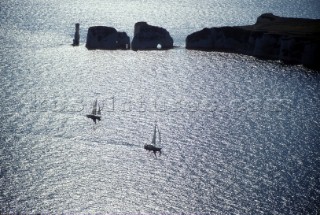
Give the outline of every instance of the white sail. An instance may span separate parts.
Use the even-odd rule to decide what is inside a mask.
[[[160,129],[158,128],[159,142],[158,141],[159,145],[161,145],[161,136]]]
[[[98,107],[97,115],[101,115],[101,109],[99,104]]]
[[[93,105],[93,107],[92,114],[95,115],[96,115],[97,109],[97,99],[96,99]]]
[[[156,145],[156,126],[155,124],[154,131],[152,142],[153,145]]]

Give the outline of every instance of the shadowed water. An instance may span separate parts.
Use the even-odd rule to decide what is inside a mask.
[[[299,66],[284,66],[278,62],[262,61],[246,56],[224,53],[189,51],[184,49],[184,38],[189,33],[209,26],[251,24],[263,12],[273,12],[277,15],[318,18],[319,3],[303,1],[288,4],[272,1],[267,4],[259,1],[247,1],[246,7],[240,1],[197,1],[158,2],[152,1],[124,1],[78,1],[57,3],[52,1],[13,1],[1,2],[1,20],[0,39],[1,47],[0,164],[0,211],[15,213],[137,213],[150,214],[171,213],[256,214],[315,214],[319,211],[320,173],[319,118],[320,78],[318,74]],[[113,26],[132,35],[134,23],[142,20],[167,28],[172,35],[178,48],[166,51],[88,51],[84,46],[87,26],[100,24]],[[157,157],[143,149],[143,145],[151,142],[155,120],[161,129],[163,154]],[[92,104],[96,97],[103,108],[102,121],[95,124],[84,115],[91,112]],[[75,22],[80,21],[81,44],[78,48],[71,46]]]

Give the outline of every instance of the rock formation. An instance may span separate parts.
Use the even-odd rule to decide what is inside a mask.
[[[103,26],[93,26],[88,29],[86,45],[87,50],[88,49],[105,49],[109,50],[122,49],[130,49],[130,39],[125,32],[118,32],[115,28]]]
[[[79,27],[80,25],[81,24],[77,23],[75,25],[75,33],[73,42],[73,46],[79,46],[79,42],[80,38]]]
[[[190,49],[214,51],[222,51],[231,52],[249,55],[264,59],[279,60],[285,63],[294,64],[302,64],[307,67],[320,70],[320,20],[293,18],[286,18],[275,16],[269,13],[270,14],[262,14],[254,25],[244,26],[206,28],[200,31],[188,35],[186,39],[186,48]]]
[[[173,40],[169,33],[166,29],[160,27],[149,25],[145,22],[139,22],[135,24],[134,29],[134,36],[131,45],[133,50],[148,50],[165,49],[169,49],[173,48]]]

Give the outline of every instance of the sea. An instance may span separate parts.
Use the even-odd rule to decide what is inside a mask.
[[[253,57],[229,53],[185,50],[186,36],[207,27],[246,25],[254,24],[258,16],[264,13],[272,13],[279,16],[320,19],[320,0],[162,0],[0,0],[0,214],[180,214],[249,215],[267,214],[320,215],[320,73],[297,65],[285,65],[278,61],[263,61]],[[148,51],[116,50],[87,50],[85,46],[88,27],[99,25],[113,27],[128,34],[132,40],[135,23],[140,21],[167,29],[174,41],[175,49]],[[151,144],[155,125],[159,128],[156,145],[162,148],[162,154],[155,154],[144,149],[144,144]],[[91,113],[95,99],[102,112],[101,121],[94,122],[85,115]],[[76,23],[80,23],[80,46],[72,47]]]

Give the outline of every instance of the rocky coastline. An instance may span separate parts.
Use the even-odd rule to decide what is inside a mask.
[[[206,28],[191,34],[186,37],[186,49],[192,50],[211,51],[229,52],[247,55],[267,60],[278,60],[286,64],[300,64],[311,69],[320,70],[320,19],[289,18],[276,16],[271,13],[266,13],[258,17],[256,23],[252,25],[240,26],[230,26]],[[135,51],[142,50],[164,50],[173,48],[173,40],[168,31],[161,27],[149,25],[145,22],[137,22],[134,27],[134,36],[131,42],[129,37],[126,32],[118,32],[114,27],[98,26],[89,27],[87,35],[86,46],[88,50],[97,49],[111,50],[120,49],[126,50],[131,49]],[[79,24],[76,24],[76,31],[73,45],[79,45]]]
[[[279,60],[286,64],[301,64],[309,68],[320,70],[320,20],[312,19],[290,18],[279,17],[269,13],[258,16],[257,22],[253,25],[243,26],[203,28],[203,30],[195,32],[187,36],[186,41],[186,48],[194,50],[215,51],[230,52],[253,56],[261,59],[272,60]]]

